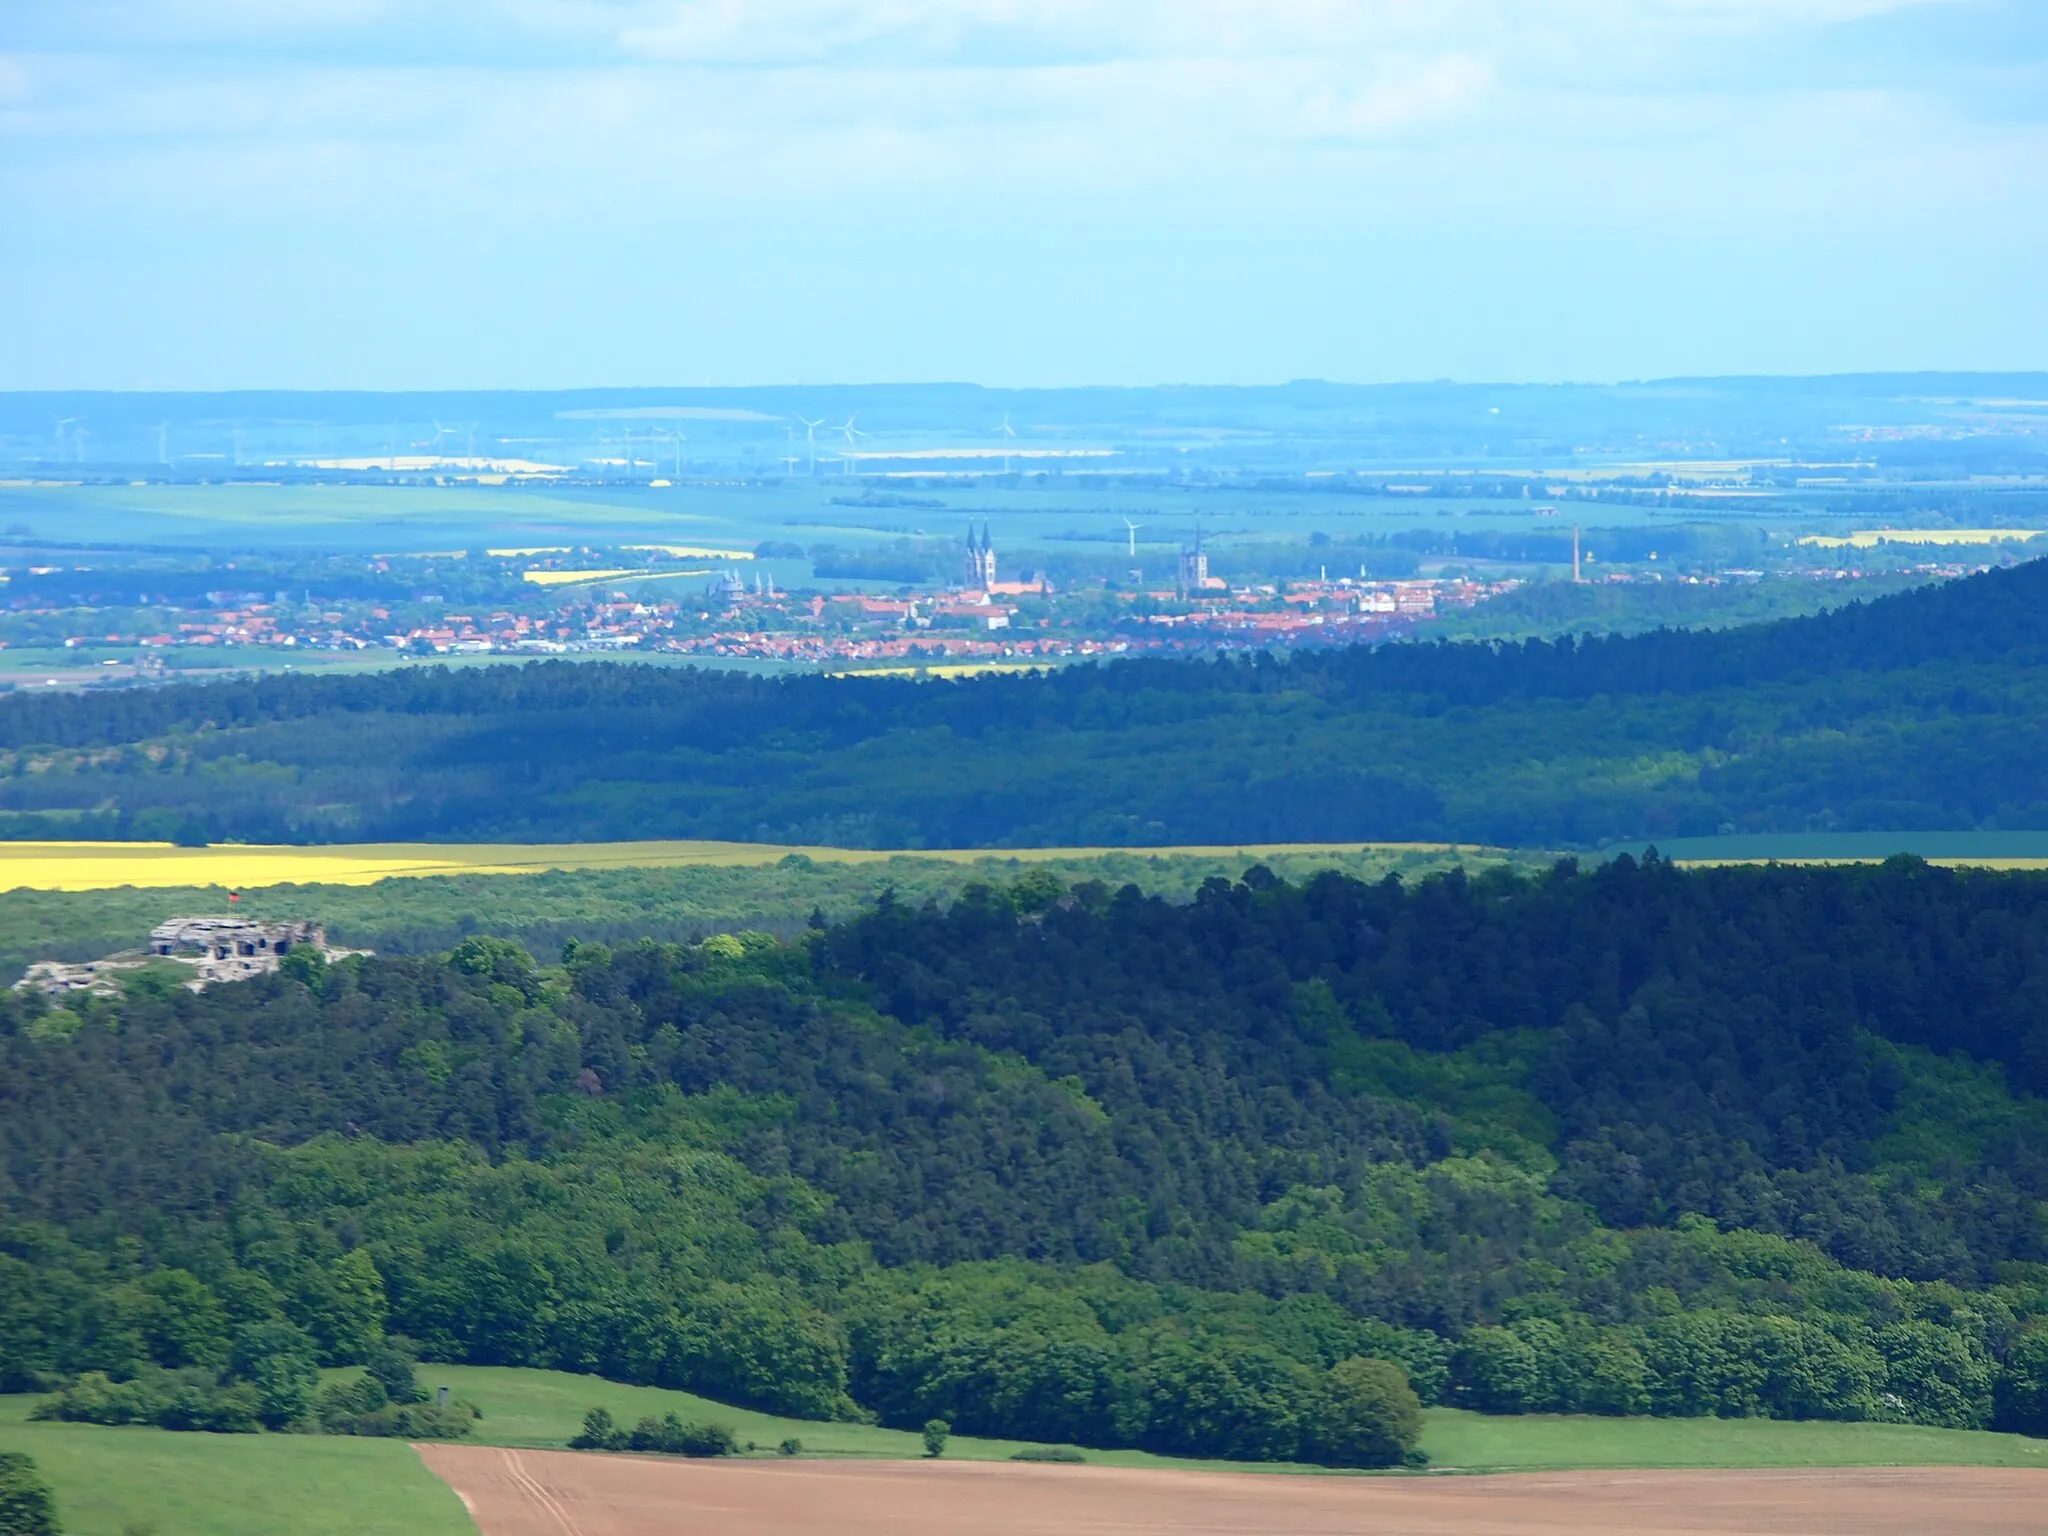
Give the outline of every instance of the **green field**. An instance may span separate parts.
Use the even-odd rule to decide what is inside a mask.
[[[1603,1417],[1560,1415],[1495,1416],[1439,1407],[1428,1411],[1422,1445],[1438,1470],[1906,1465],[2048,1466],[2048,1441],[2006,1434],[1882,1424],[1797,1421]],[[482,1443],[541,1448],[565,1446],[589,1408],[602,1405],[621,1423],[673,1411],[687,1420],[716,1419],[765,1449],[791,1436],[801,1440],[807,1453],[854,1456],[913,1457],[922,1454],[917,1434],[862,1425],[799,1421],[720,1405],[688,1394],[549,1371],[455,1366],[422,1366],[422,1383],[446,1384],[485,1411],[475,1437]],[[1190,1461],[1138,1452],[1089,1450],[1090,1462],[1128,1466],[1230,1467],[1234,1470],[1314,1470],[1255,1464]],[[956,1437],[947,1454],[962,1459],[1005,1459],[1025,1442]]]
[[[1816,1467],[1878,1465],[1952,1465],[2048,1467],[2048,1442],[2017,1435],[1890,1424],[1702,1418],[1612,1418],[1572,1415],[1494,1416],[1442,1408],[1429,1410],[1422,1445],[1437,1468],[1493,1471],[1586,1468]]]
[[[0,1449],[29,1453],[55,1493],[65,1536],[417,1536],[474,1536],[474,1528],[458,1499],[400,1442],[312,1436],[217,1435],[25,1421],[33,1397],[0,1397]]]

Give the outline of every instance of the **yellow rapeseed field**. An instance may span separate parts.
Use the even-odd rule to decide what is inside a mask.
[[[756,559],[753,551],[707,546],[670,544],[637,544],[624,546],[627,550],[664,553],[673,558],[690,560],[715,559],[738,561]]]
[[[1947,546],[1982,546],[2004,541],[2026,541],[2041,535],[2041,530],[2009,529],[1885,529],[1856,531],[1844,536],[1807,535],[1799,539],[1799,544],[1817,547],[1871,549],[1882,543]]]
[[[647,575],[644,571],[632,569],[571,570],[530,570],[523,573],[523,580],[544,587],[584,583]]]
[[[869,850],[706,841],[653,841],[581,844],[384,844],[297,846],[222,844],[199,849],[156,843],[54,842],[0,843],[0,888],[78,891],[126,887],[219,886],[235,889],[310,883],[368,885],[387,878],[530,873],[553,870],[704,865],[767,865],[797,853],[819,862],[872,862],[904,857],[964,862],[988,859],[1031,861],[1083,859],[1115,854],[1150,857],[1392,852],[1442,852],[1451,844],[1289,844],[1203,847],[928,850]]]

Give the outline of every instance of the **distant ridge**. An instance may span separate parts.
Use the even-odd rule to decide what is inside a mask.
[[[0,778],[0,834],[18,839],[171,837],[275,843],[408,841],[569,842],[672,838],[905,849],[1431,840],[1551,848],[1757,833],[2048,829],[2048,565],[2037,561],[1800,619],[1740,628],[1517,644],[1439,643],[1273,656],[1133,661],[955,682],[746,676],[602,661],[283,678],[0,701],[0,746],[16,767]]]

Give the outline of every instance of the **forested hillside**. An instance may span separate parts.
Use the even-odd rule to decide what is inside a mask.
[[[1442,643],[1215,661],[1139,661],[949,683],[808,677],[774,680],[642,666],[569,663],[254,682],[0,702],[0,830],[18,836],[223,837],[263,840],[703,837],[901,847],[1441,839],[1536,847],[1721,831],[2048,827],[2048,783],[2038,745],[2048,714],[2048,564],[2037,562],[1803,618],[1730,629],[1516,644]]]
[[[1211,881],[1187,905],[1041,875],[917,908],[893,901],[792,942],[722,935],[698,945],[576,946],[552,969],[505,941],[472,937],[445,958],[290,960],[280,975],[194,994],[141,981],[125,1000],[50,1011],[30,997],[0,1001],[0,1370],[16,1390],[85,1370],[205,1367],[251,1328],[288,1322],[339,1363],[402,1331],[439,1359],[563,1366],[811,1415],[873,1413],[892,1424],[1210,1455],[1357,1459],[1316,1439],[1333,1369],[1362,1356],[1396,1361],[1422,1397],[1486,1409],[1881,1419],[2048,1429],[2048,879],[1927,868],[1677,870],[1653,858],[1523,877]]]

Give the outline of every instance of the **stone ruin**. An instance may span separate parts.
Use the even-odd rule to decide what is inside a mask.
[[[107,995],[116,992],[116,973],[165,959],[191,966],[195,974],[183,984],[195,992],[217,982],[243,980],[276,970],[281,959],[295,949],[311,946],[328,960],[369,952],[329,947],[322,925],[304,920],[267,922],[234,916],[190,916],[170,918],[150,931],[147,953],[130,952],[83,964],[47,961],[32,964],[14,989],[38,990],[56,997],[81,993]]]

